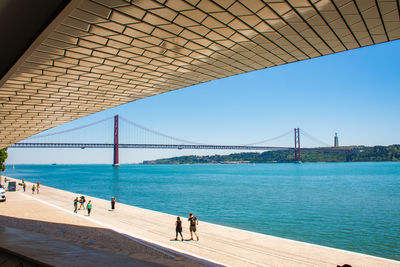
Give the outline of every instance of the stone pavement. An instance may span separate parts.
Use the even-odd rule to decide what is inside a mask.
[[[110,211],[110,202],[102,199],[86,196],[86,200],[91,200],[93,204],[93,209],[90,217],[86,216],[84,211],[78,211],[78,215],[73,212],[72,200],[79,194],[48,187],[41,186],[40,195],[36,194],[17,192],[21,196],[49,206],[56,210],[65,212],[65,217],[84,219],[103,228],[111,229],[154,248],[192,257],[198,262],[210,265],[210,262],[223,265],[237,266],[334,266],[347,263],[353,266],[400,266],[400,262],[311,244],[284,239],[222,226],[200,221],[198,228],[200,241],[174,241],[175,233],[174,224],[176,216],[118,203],[115,211]],[[183,220],[184,238],[189,237],[187,220]],[[45,218],[45,213],[38,216]],[[26,187],[30,189],[30,184]]]
[[[0,248],[5,248],[7,252],[11,253],[22,258],[34,259],[33,264],[41,266],[63,266],[67,267],[72,266],[129,266],[148,267],[166,266],[160,264],[139,260],[124,256],[95,249],[77,245],[67,242],[42,235],[8,227],[0,226]],[[3,263],[1,264],[7,264],[8,262]],[[15,266],[20,266],[16,264]]]

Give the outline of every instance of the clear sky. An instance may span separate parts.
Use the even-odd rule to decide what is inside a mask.
[[[387,145],[400,143],[400,40],[294,63],[234,76],[181,89],[118,106],[68,123],[50,130],[52,132],[64,130],[94,122],[117,114],[146,127],[179,138],[209,144],[230,144],[234,145],[247,144],[277,136],[298,127],[322,141],[333,145],[334,132],[338,132],[340,145]],[[36,164],[49,163],[112,163],[112,149],[107,149],[42,149],[10,149],[6,164],[32,163]],[[227,154],[235,151],[148,150],[142,149],[120,149],[120,163],[135,163],[147,160],[182,155]],[[107,143],[112,141],[112,119],[86,129],[62,138],[69,138],[77,142],[102,141],[100,135],[108,136]],[[293,146],[293,134],[265,145]],[[302,146],[309,147],[322,145],[302,136]],[[139,140],[145,140],[139,134]],[[159,141],[154,139],[148,141]]]

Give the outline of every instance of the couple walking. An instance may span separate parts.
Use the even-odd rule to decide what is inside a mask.
[[[196,226],[197,224],[198,226],[198,219],[190,213],[189,212],[189,216],[188,220],[190,223],[190,233],[191,237],[190,240],[193,240],[193,233],[194,233],[197,239],[197,241],[199,241],[199,237],[196,232],[197,231]],[[177,217],[176,226],[176,236],[175,240],[178,240],[178,232],[180,235],[182,240],[180,241],[183,241],[182,228],[182,222],[180,218],[181,217]]]

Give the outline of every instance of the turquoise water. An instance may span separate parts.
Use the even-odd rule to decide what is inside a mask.
[[[14,169],[10,166],[3,174],[11,177],[22,178],[34,182],[39,179],[42,184],[106,199],[115,196],[119,202],[186,217],[191,211],[201,220],[265,234],[394,259],[400,260],[400,163],[385,162],[383,163],[322,163],[288,164],[226,165],[123,165],[117,169],[107,165],[16,165]]]

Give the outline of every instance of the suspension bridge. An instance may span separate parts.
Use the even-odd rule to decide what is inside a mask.
[[[242,145],[226,145],[204,144],[174,137],[145,127],[118,115],[81,126],[56,132],[35,135],[15,144],[11,145],[10,148],[74,148],[82,149],[101,148],[108,148],[113,149],[113,166],[119,166],[119,149],[125,148],[144,149],[188,149],[219,150],[268,151],[288,150],[294,152],[294,162],[301,162],[301,151],[338,152],[354,153],[354,150],[344,147],[333,147],[312,136],[299,128],[295,128],[289,131],[275,137],[259,141],[254,143]],[[98,125],[113,119],[113,142],[79,142],[49,141],[49,139],[58,136],[62,136],[68,133],[76,132],[92,126]],[[138,142],[120,142],[120,121],[125,123],[130,126],[134,127],[135,131],[140,131],[163,138],[164,142],[150,142],[146,141]],[[260,145],[289,135],[294,133],[294,146],[272,146]],[[301,148],[300,143],[300,136],[301,134],[325,146],[321,147],[312,147],[314,148],[305,147]],[[31,140],[46,139],[46,141],[35,142]],[[78,133],[78,138],[82,138],[84,135]],[[138,133],[136,132],[134,139],[138,139]],[[89,136],[92,140],[95,136]],[[169,143],[165,141],[169,139]],[[63,141],[66,138],[62,137]]]

